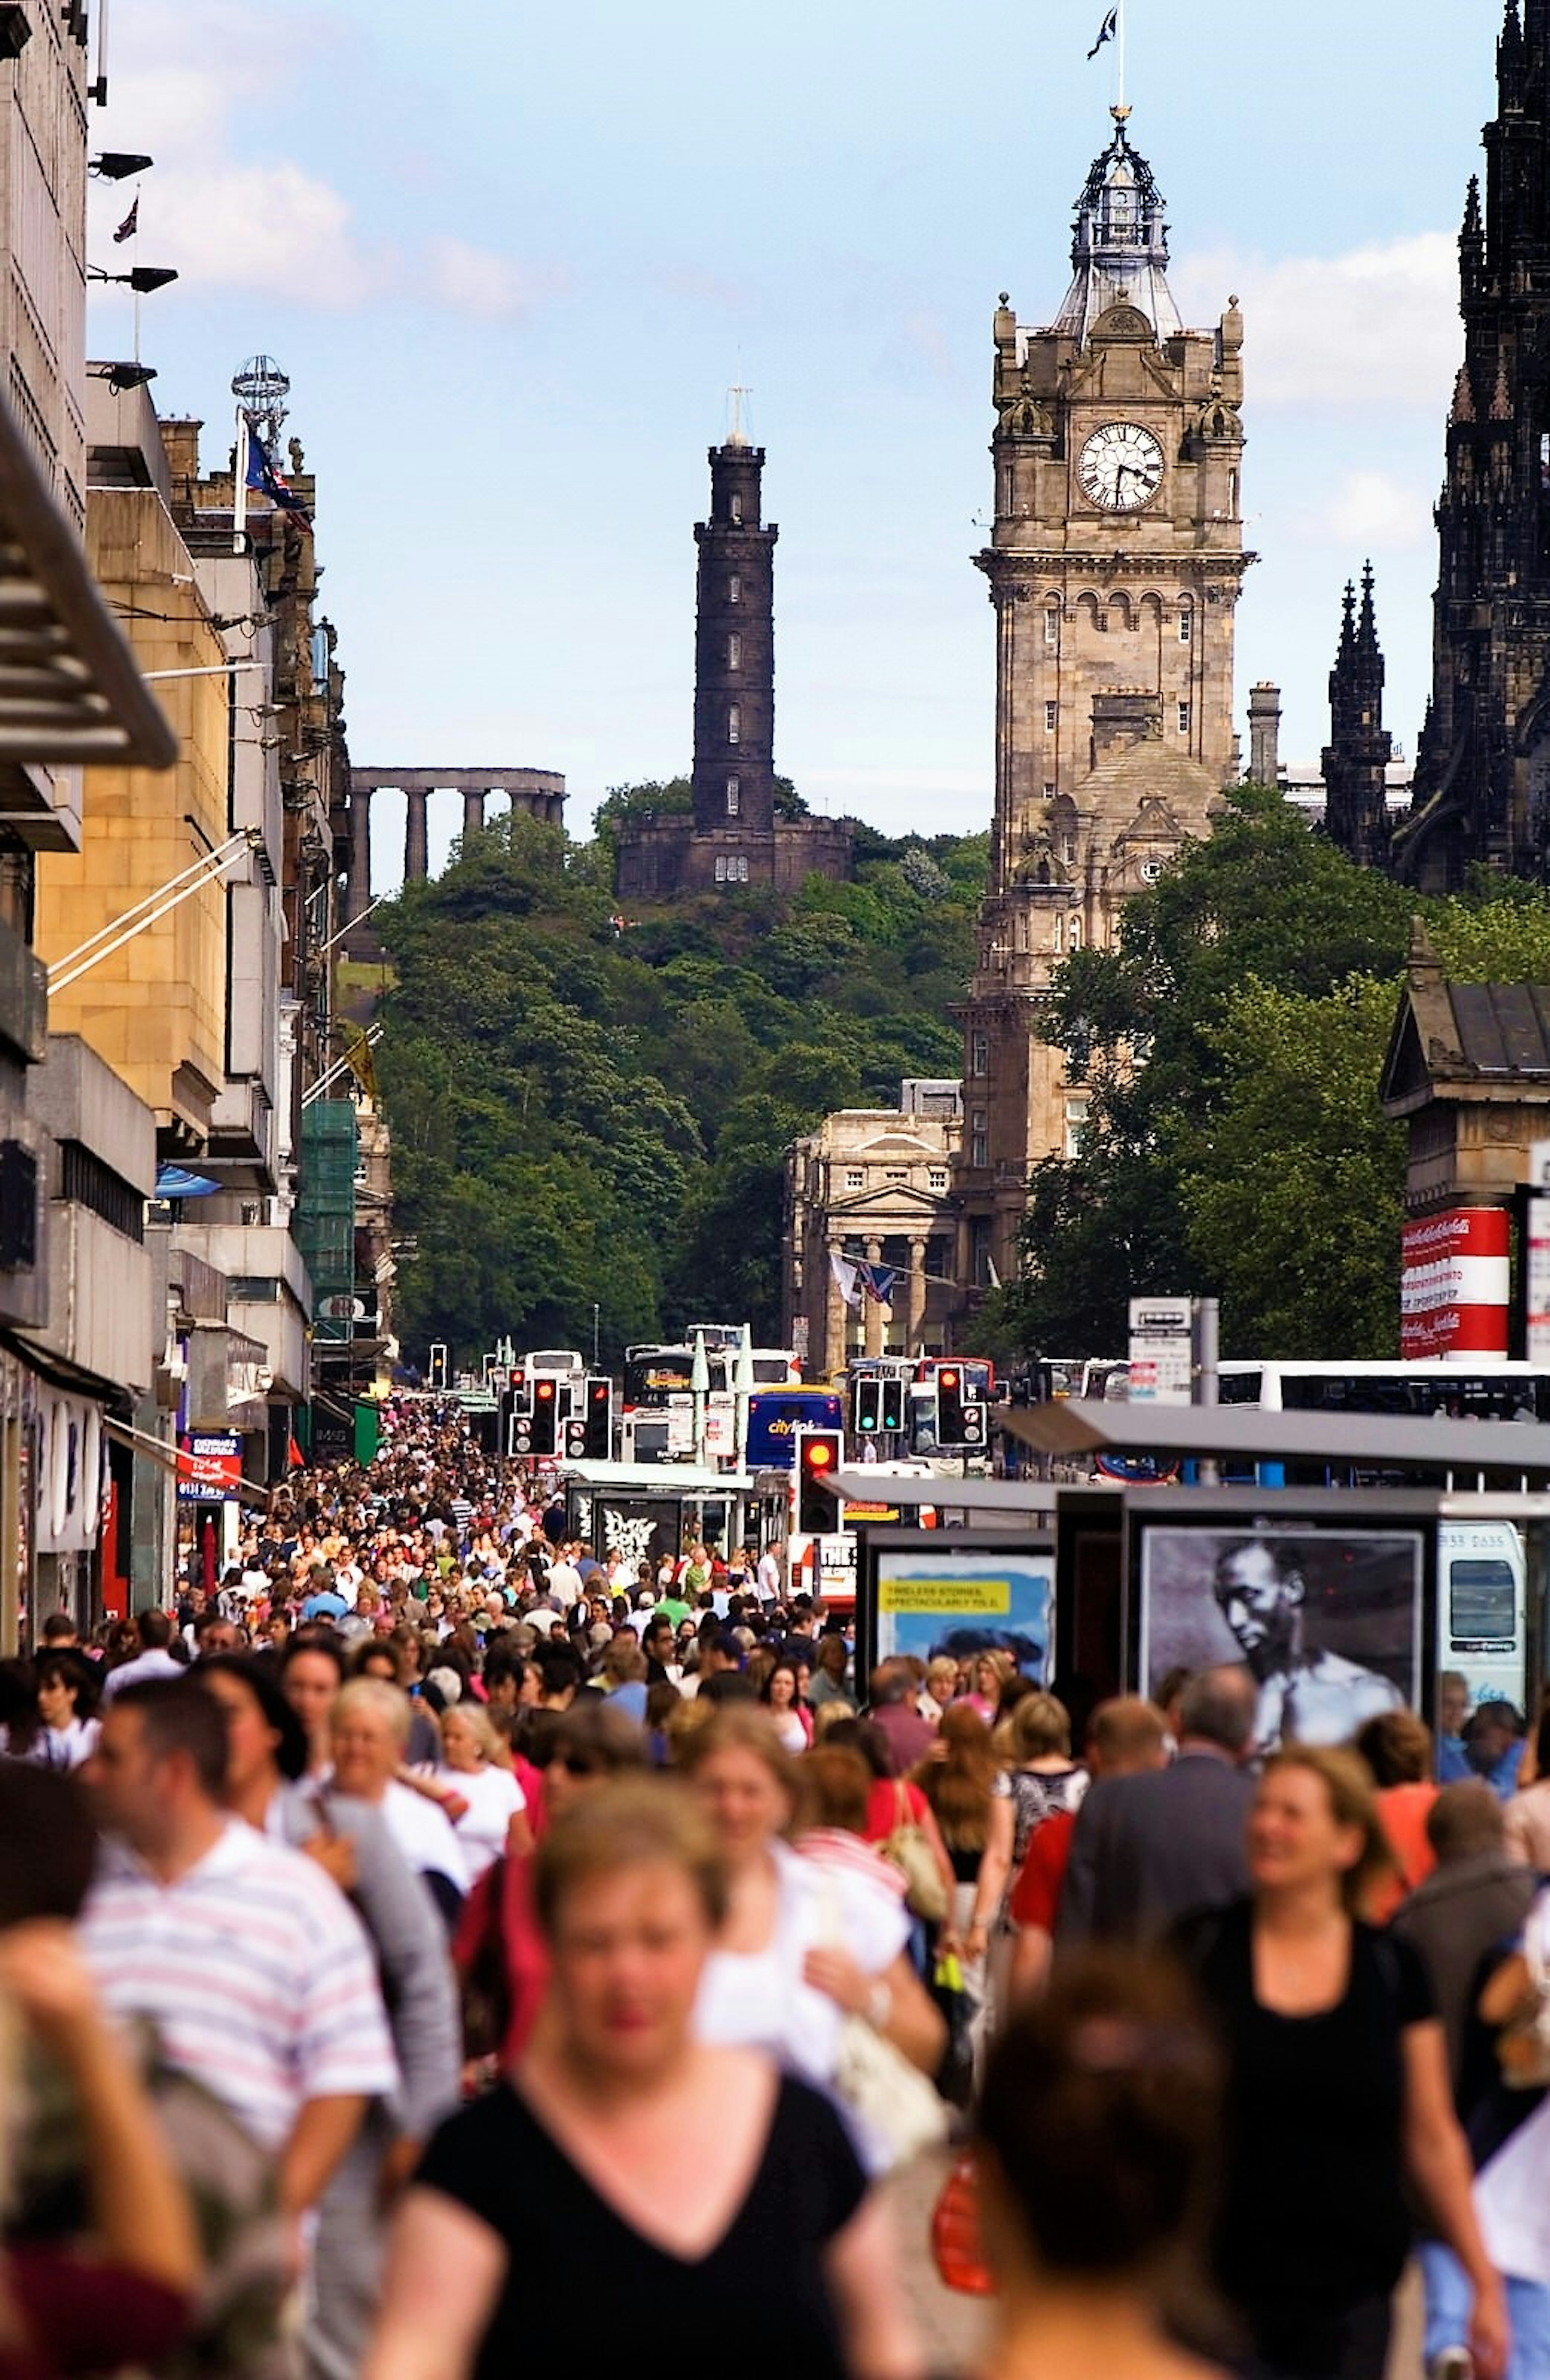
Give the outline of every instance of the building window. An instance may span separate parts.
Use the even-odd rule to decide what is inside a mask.
[[[988,1148],[987,1110],[974,1110],[971,1114],[970,1147],[970,1166],[984,1170],[989,1163]]]
[[[1053,801],[1056,795],[1056,783],[1051,781],[1047,781],[1044,783],[1043,792],[1044,798],[1047,801]]]
[[[1180,701],[1177,706],[1178,724],[1178,731],[1181,735],[1186,737],[1191,734],[1192,721],[1192,704],[1188,701]]]
[[[1046,647],[1054,648],[1059,645],[1060,612],[1056,604],[1047,606],[1045,613],[1044,637]]]
[[[745,856],[740,856],[735,863],[737,880],[745,883],[749,881],[749,859]]]
[[[1085,1097],[1068,1099],[1065,1108],[1065,1155],[1068,1160],[1074,1160],[1080,1157],[1090,1117],[1090,1100]]]
[[[741,527],[744,517],[744,506],[742,494],[733,492],[730,500],[730,518],[733,525]]]
[[[1240,483],[1238,471],[1234,471],[1229,474],[1229,516],[1234,519],[1238,518],[1240,506]]]
[[[729,636],[728,644],[727,663],[730,670],[741,669],[743,657],[743,647],[742,638],[739,634],[734,633]]]
[[[1058,705],[1056,701],[1047,701],[1045,705],[1045,727],[1047,735],[1053,735],[1057,732],[1058,721]]]
[[[1081,918],[1073,916],[1069,919],[1067,930],[1067,947],[1072,953],[1081,950],[1083,941],[1083,929]]]
[[[975,1030],[970,1037],[970,1072],[972,1076],[984,1078],[988,1073],[989,1037],[987,1031]]]
[[[736,747],[740,742],[740,708],[734,704],[729,709],[727,736],[730,746]]]
[[[949,1176],[945,1168],[934,1168],[929,1172],[928,1182],[930,1190],[935,1193],[945,1193],[949,1185]]]
[[[857,1169],[847,1170],[845,1177],[846,1188],[851,1191],[861,1191],[865,1186],[866,1177],[863,1170]]]
[[[1190,645],[1193,640],[1193,608],[1186,603],[1181,609],[1178,630],[1179,642],[1182,645]]]
[[[910,1176],[908,1168],[885,1169],[885,1180],[891,1182],[908,1182]]]
[[[727,778],[725,789],[726,815],[736,818],[740,812],[740,780],[735,777]]]
[[[734,574],[730,577],[728,589],[728,601],[733,604],[741,603],[741,579],[739,575]]]
[[[724,883],[728,877],[729,863],[725,856],[717,856],[714,865],[715,880],[719,883]]]

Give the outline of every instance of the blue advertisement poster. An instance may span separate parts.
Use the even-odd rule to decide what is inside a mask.
[[[1025,1675],[1046,1684],[1053,1673],[1056,1557],[1054,1548],[956,1550],[948,1537],[938,1549],[916,1550],[878,1546],[876,1556],[875,1596],[878,1659],[906,1654],[927,1660],[939,1652],[962,1658],[990,1649],[1011,1652]]]

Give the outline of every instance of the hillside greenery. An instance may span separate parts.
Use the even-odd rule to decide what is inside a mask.
[[[779,1333],[784,1149],[834,1108],[895,1104],[903,1076],[959,1075],[962,1038],[949,1013],[966,990],[987,857],[987,836],[890,839],[859,827],[855,881],[841,886],[812,878],[794,897],[737,887],[615,920],[612,829],[622,816],[683,807],[686,780],[613,793],[588,844],[520,816],[503,818],[459,847],[441,880],[406,888],[377,917],[392,969],[378,1070],[394,1136],[395,1232],[416,1245],[400,1281],[400,1335],[410,1361],[439,1338],[469,1362],[508,1332],[519,1345],[591,1345],[595,1305],[604,1360],[699,1318],[748,1318],[767,1342]],[[799,796],[784,788],[781,806],[799,815]]]
[[[1209,844],[1192,845],[1161,882],[1129,905],[1118,949],[1081,953],[1067,964],[1043,1028],[1091,1094],[1091,1121],[1078,1157],[1047,1161],[1033,1173],[1019,1278],[990,1296],[975,1321],[976,1344],[1010,1362],[1033,1353],[1104,1355],[1124,1352],[1131,1294],[1214,1294],[1221,1298],[1224,1354],[1383,1360],[1398,1353],[1399,1245],[1407,1135],[1378,1106],[1378,1082],[1399,1001],[1412,920],[1420,916],[1447,972],[1458,980],[1550,981],[1550,906],[1540,891],[1491,878],[1459,898],[1426,901],[1350,862],[1273,791],[1244,787]]]

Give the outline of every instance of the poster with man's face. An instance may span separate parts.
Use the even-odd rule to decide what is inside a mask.
[[[1146,1525],[1141,1539],[1138,1579],[1139,1675],[1142,1690],[1154,1695],[1170,1670],[1246,1661],[1259,1683],[1255,1749],[1265,1754],[1284,1740],[1327,1745],[1348,1742],[1365,1721],[1388,1710],[1418,1706],[1422,1690],[1425,1543],[1421,1531],[1181,1528]]]

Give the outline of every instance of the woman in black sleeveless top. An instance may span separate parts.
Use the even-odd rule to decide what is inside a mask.
[[[525,2056],[493,2094],[450,2119],[430,2142],[390,2244],[382,2313],[361,2380],[515,2380],[518,2373],[644,2371],[658,2354],[679,2380],[920,2380],[923,2368],[901,2316],[886,2231],[842,2122],[825,2097],[780,2075],[757,2051],[700,2046],[690,2030],[701,1970],[725,1902],[717,1846],[681,1787],[645,1780],[602,1787],[552,1827],[539,1854],[535,1894],[553,1960],[551,1995]]]

